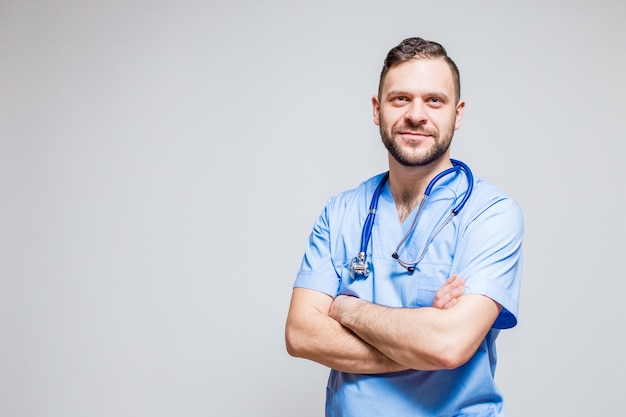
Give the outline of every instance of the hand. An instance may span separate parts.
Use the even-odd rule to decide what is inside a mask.
[[[465,278],[457,278],[458,274],[455,273],[444,282],[435,295],[432,306],[441,309],[447,309],[453,307],[457,303],[459,298],[464,292]]]

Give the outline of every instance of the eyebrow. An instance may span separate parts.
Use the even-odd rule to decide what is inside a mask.
[[[403,95],[418,96],[422,96],[437,97],[441,98],[445,101],[449,101],[449,96],[441,90],[423,91],[417,93],[413,92],[409,92],[408,90],[394,89],[385,94],[385,98],[388,98],[392,96]]]

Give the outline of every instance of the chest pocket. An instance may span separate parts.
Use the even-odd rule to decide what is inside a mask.
[[[396,286],[398,294],[401,298],[402,306],[407,307],[431,307],[437,291],[448,277],[450,265],[441,264],[424,264],[420,263],[412,274],[408,273],[405,269],[401,277],[397,277]]]
[[[383,260],[377,259],[373,264],[372,269],[367,278],[355,278],[350,277],[349,261],[345,262],[337,269],[340,273],[340,281],[338,294],[354,296],[370,302],[383,305],[397,307],[430,307],[437,291],[448,277],[450,264],[432,264],[420,263],[412,274],[402,267],[393,259]]]
[[[430,307],[437,291],[450,275],[457,241],[457,224],[454,218],[451,222],[445,224],[429,245],[426,246],[432,231],[428,229],[412,237],[408,244],[403,247],[403,252],[399,255],[406,261],[418,259],[425,247],[426,253],[422,260],[416,266],[412,274],[402,267],[402,274],[398,277],[396,286],[403,295],[403,307]],[[428,224],[437,227],[443,223],[432,220]],[[447,211],[440,211],[447,215]]]

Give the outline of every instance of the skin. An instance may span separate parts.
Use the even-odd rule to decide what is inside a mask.
[[[465,104],[463,100],[456,100],[456,92],[451,72],[445,61],[420,59],[406,62],[393,67],[386,75],[380,95],[372,98],[374,124],[379,126],[382,140],[389,151],[389,184],[395,199],[400,221],[403,222],[417,204],[430,180],[438,173],[451,167],[449,147],[454,133],[461,125]]]
[[[285,334],[288,353],[293,356],[306,358],[340,371],[365,374],[394,372],[409,369],[427,370],[452,369],[462,365],[474,354],[500,312],[501,306],[485,296],[473,294],[463,295],[465,281],[454,274],[437,291],[432,307],[410,308],[392,308],[374,304],[351,296],[340,295],[334,298],[324,293],[302,288],[294,288],[286,324]],[[374,123],[380,127],[382,140],[389,152],[389,186],[394,197],[399,218],[402,223],[417,204],[429,181],[438,173],[451,166],[449,159],[449,145],[455,130],[460,128],[465,102],[457,99],[451,72],[445,61],[419,59],[399,64],[390,69],[383,81],[380,97],[372,97]]]
[[[306,358],[340,371],[353,373],[368,374],[394,372],[408,369],[411,367],[399,363],[359,337],[335,318],[343,311],[350,308],[348,302],[357,298],[340,296],[333,303],[333,298],[324,293],[302,288],[294,288],[287,320],[286,333],[287,351],[293,356]],[[436,294],[433,307],[437,309],[449,309],[455,306],[463,293],[465,281],[455,274],[448,279]],[[334,317],[331,316],[331,307],[334,308]],[[340,304],[344,297],[348,303]]]

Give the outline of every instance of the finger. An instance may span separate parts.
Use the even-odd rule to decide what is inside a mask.
[[[436,292],[436,298],[438,299],[453,291],[464,284],[464,281],[460,281],[456,279],[456,274],[446,280],[442,285]]]
[[[447,295],[456,298],[460,297],[465,291],[465,281],[464,279],[460,279],[456,281],[455,282],[448,292]]]
[[[444,293],[448,292],[451,288],[454,288],[457,284],[457,274],[454,274],[445,280],[438,290],[438,292]]]
[[[465,292],[465,278],[457,278],[458,274],[455,274],[448,278],[436,293],[433,302],[433,307],[443,309],[449,308],[457,304],[458,298]]]
[[[455,293],[459,291],[463,292],[465,287],[465,279],[463,278],[461,278],[457,280],[452,284],[451,292],[455,292]]]
[[[458,298],[452,298],[451,300],[444,305],[442,309],[447,309],[452,307],[458,303]]]
[[[448,285],[452,283],[456,282],[458,275],[458,273],[455,273],[449,277],[444,283],[443,286]]]
[[[459,298],[450,294],[446,294],[446,295],[438,299],[433,302],[433,306],[437,308],[445,308],[447,307],[449,303],[454,302]]]
[[[449,291],[445,292],[438,292],[433,300],[433,306],[437,308],[445,308],[446,305],[452,300],[456,299],[459,296],[456,296],[453,291]]]

